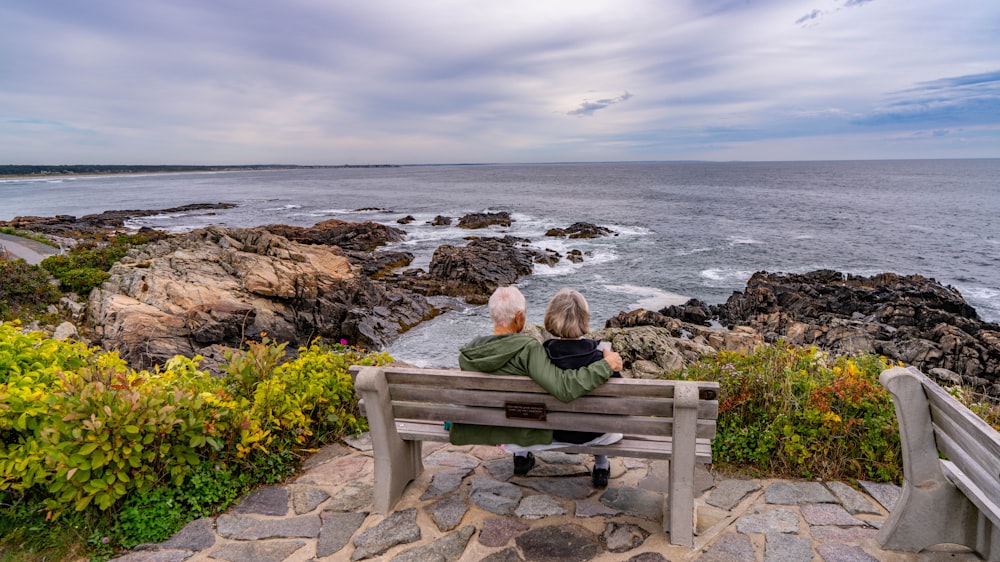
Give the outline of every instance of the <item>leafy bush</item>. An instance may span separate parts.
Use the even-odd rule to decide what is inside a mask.
[[[42,311],[49,305],[59,301],[60,293],[49,280],[49,275],[43,268],[28,264],[22,260],[0,260],[0,320],[10,320],[18,318],[26,318]]]
[[[105,548],[161,540],[192,519],[216,513],[256,484],[279,481],[294,472],[302,458],[327,442],[364,429],[347,367],[353,364],[383,364],[392,358],[344,346],[314,345],[298,350],[298,358],[282,363],[285,345],[265,340],[231,353],[227,376],[214,377],[199,367],[200,358],[176,357],[152,371],[131,370],[115,353],[105,353],[76,342],[51,340],[39,333],[26,333],[9,323],[0,325],[0,508],[22,506],[10,516],[27,525],[38,524],[29,514],[42,508],[47,519],[72,518],[83,513],[93,529],[91,548]]]
[[[59,280],[63,289],[84,296],[107,279],[110,268],[132,248],[166,236],[164,233],[155,232],[116,236],[111,242],[101,245],[94,243],[77,245],[64,254],[51,256],[42,261],[41,265]]]
[[[776,345],[762,347],[751,354],[721,352],[686,370],[686,378],[719,381],[722,391],[717,436],[712,446],[715,462],[749,467],[767,475],[833,479],[858,478],[882,481],[900,481],[902,474],[899,434],[891,396],[878,382],[878,375],[888,366],[883,358],[869,354],[833,358],[814,348],[799,348]]]

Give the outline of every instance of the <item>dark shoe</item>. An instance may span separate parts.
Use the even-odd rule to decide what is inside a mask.
[[[514,456],[514,474],[522,476],[527,474],[535,465],[535,460],[534,455],[529,451],[526,456]]]
[[[594,468],[592,475],[592,480],[594,487],[599,488],[607,488],[610,474],[610,470],[601,468]]]

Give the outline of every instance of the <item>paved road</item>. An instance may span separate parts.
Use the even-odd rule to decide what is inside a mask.
[[[29,264],[36,265],[49,256],[54,255],[59,253],[59,249],[41,243],[34,240],[12,235],[0,233],[0,247],[4,248],[12,257],[23,259]]]

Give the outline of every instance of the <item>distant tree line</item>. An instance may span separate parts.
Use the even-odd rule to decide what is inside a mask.
[[[255,170],[335,168],[366,168],[395,167],[388,164],[328,166],[276,165],[201,166],[197,165],[118,165],[89,164],[85,165],[0,165],[0,176],[15,175],[91,174],[153,173],[158,172],[234,171]]]

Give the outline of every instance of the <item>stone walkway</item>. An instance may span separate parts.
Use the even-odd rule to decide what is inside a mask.
[[[590,484],[588,456],[551,452],[537,455],[539,462],[527,477],[514,477],[510,457],[494,447],[425,443],[425,471],[407,490],[391,515],[370,514],[373,481],[370,445],[364,436],[348,445],[330,445],[306,461],[302,474],[284,485],[264,488],[252,493],[225,514],[192,522],[164,544],[146,545],[114,562],[172,562],[191,561],[272,562],[382,560],[395,562],[468,561],[500,562],[527,561],[736,561],[759,562],[972,561],[981,559],[960,547],[942,547],[919,554],[881,550],[874,537],[900,492],[894,485],[861,483],[864,494],[843,483],[726,479],[701,469],[698,474],[697,531],[694,549],[670,545],[658,522],[668,462],[612,458],[612,481],[606,490],[594,489]]]
[[[48,246],[37,241],[22,237],[0,233],[0,246],[5,250],[14,258],[24,259],[28,264],[37,265],[45,258],[59,253],[59,249]]]

